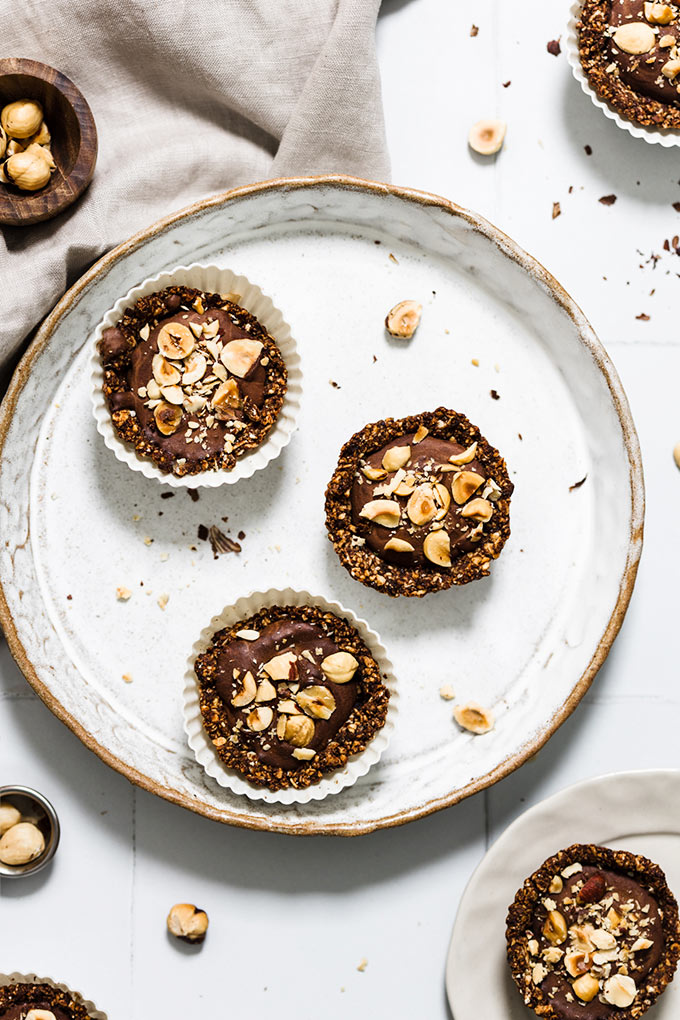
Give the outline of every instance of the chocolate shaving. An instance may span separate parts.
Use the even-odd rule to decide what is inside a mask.
[[[208,539],[209,529],[204,525],[199,523],[197,531],[197,535],[200,540],[204,541]]]
[[[599,198],[599,202],[604,205],[609,206],[613,205],[617,201],[617,197],[614,193],[609,195],[606,195]]]
[[[511,84],[511,80],[509,80],[501,84],[503,88],[508,88]]]
[[[493,400],[498,400],[500,399],[500,395],[498,393],[495,389],[491,389],[490,391],[490,395]]]
[[[585,482],[587,478],[587,473],[582,479],[573,484],[569,486],[569,491],[573,491],[581,487]]]
[[[592,148],[589,144],[585,144],[584,149],[585,153],[589,156],[592,155],[593,150]]]
[[[160,494],[162,499],[166,499],[173,498],[175,494],[174,492],[165,492]]]
[[[240,541],[244,540],[246,536],[246,533],[242,530],[238,532],[238,536],[237,536],[239,540]]]
[[[552,40],[547,43],[547,50],[550,54],[554,56],[558,56],[561,52],[561,48],[559,39],[555,40]]]
[[[215,560],[221,554],[229,552],[241,553],[241,545],[224,534],[218,527],[213,525],[209,528],[208,536]]]
[[[197,489],[187,489],[188,494],[192,500],[192,501],[196,502],[200,499],[199,493]]]

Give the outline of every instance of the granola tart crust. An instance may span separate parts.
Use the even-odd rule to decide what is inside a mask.
[[[577,26],[580,61],[591,85],[599,97],[604,100],[633,122],[649,127],[673,129],[680,128],[680,106],[674,107],[638,93],[620,79],[618,74],[607,73],[606,69],[610,62],[607,53],[607,31],[613,0],[585,0]]]
[[[71,1012],[73,1020],[91,1020],[90,1014],[85,1006],[78,999],[74,993],[67,992],[50,984],[38,982],[18,982],[0,986],[0,1010],[5,1010],[19,1003],[24,1003],[39,1008],[41,1003],[47,1002],[51,1005]]]
[[[303,789],[319,782],[325,774],[343,768],[351,755],[362,753],[385,722],[390,694],[382,679],[379,665],[355,629],[346,620],[316,606],[276,606],[263,609],[252,616],[214,634],[207,650],[197,657],[194,667],[199,687],[199,702],[205,728],[210,740],[226,738],[227,743],[214,749],[226,767],[234,769],[255,785],[264,786],[273,791],[288,788]],[[361,664],[361,692],[366,699],[355,705],[348,718],[332,740],[308,762],[291,772],[260,762],[255,753],[230,742],[231,731],[226,713],[214,686],[217,651],[236,638],[237,631],[244,629],[257,630],[284,618],[315,624],[334,634],[334,639],[341,648],[354,654]]]
[[[545,1020],[563,1020],[563,1016],[553,1008],[539,986],[534,984],[527,961],[527,931],[540,898],[547,894],[553,875],[575,862],[628,873],[654,896],[663,915],[664,950],[659,963],[647,976],[632,1005],[615,1011],[617,1020],[638,1020],[652,1005],[673,979],[680,957],[680,926],[677,901],[668,886],[664,873],[659,866],[644,856],[591,844],[573,844],[546,860],[540,868],[526,879],[509,908],[506,923],[507,956],[513,978],[526,1005]]]
[[[465,415],[443,407],[399,419],[388,418],[367,425],[353,435],[342,447],[337,466],[326,490],[325,510],[328,535],[342,564],[355,580],[393,597],[422,597],[429,593],[468,583],[488,575],[490,562],[498,557],[510,534],[509,512],[510,496],[501,496],[495,504],[494,529],[475,550],[461,554],[447,570],[401,567],[388,563],[367,547],[353,545],[354,532],[351,517],[351,488],[361,459],[393,439],[425,426],[432,437],[455,440],[465,447],[478,442],[476,457],[504,490],[511,485],[505,461],[497,450],[492,447]]]
[[[133,446],[139,456],[153,461],[160,471],[181,476],[197,474],[212,470],[232,470],[240,456],[260,446],[275,423],[282,409],[287,387],[287,371],[283,357],[276,343],[256,317],[240,306],[219,295],[180,285],[173,285],[141,298],[125,312],[115,325],[126,337],[129,350],[103,364],[104,374],[103,388],[115,430],[123,441]],[[178,295],[181,305],[190,306],[199,297],[205,308],[220,308],[235,316],[238,326],[250,325],[250,334],[264,344],[263,354],[269,357],[264,405],[251,411],[256,418],[249,418],[248,427],[238,434],[232,444],[232,452],[224,451],[181,466],[159,445],[154,444],[145,439],[134,415],[128,410],[111,410],[110,397],[115,392],[131,392],[126,377],[130,362],[130,352],[137,346],[139,330],[145,325],[154,326],[158,320],[170,316],[164,300],[171,295]]]

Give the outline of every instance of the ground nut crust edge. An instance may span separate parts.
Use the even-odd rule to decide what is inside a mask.
[[[264,609],[252,616],[214,633],[209,648],[196,658],[195,671],[199,687],[199,699],[203,723],[210,740],[225,737],[228,743],[214,750],[226,766],[235,769],[256,786],[264,786],[274,791],[290,787],[302,789],[319,782],[325,774],[343,768],[351,755],[362,753],[385,722],[390,694],[381,677],[380,667],[355,629],[344,619],[315,606],[277,606]],[[241,746],[229,743],[231,728],[214,686],[214,676],[217,652],[235,638],[237,631],[244,629],[261,630],[270,623],[284,618],[298,620],[316,625],[331,633],[338,647],[355,655],[361,664],[360,698],[348,718],[332,740],[309,762],[290,772],[264,764],[258,760],[256,754]]]
[[[506,924],[507,956],[513,978],[526,1005],[545,1020],[563,1020],[562,1015],[555,1011],[539,987],[533,982],[527,956],[527,933],[540,898],[546,894],[553,876],[569,865],[578,862],[606,869],[626,872],[654,896],[663,915],[664,950],[658,965],[647,975],[644,986],[640,987],[632,1006],[616,1010],[616,1020],[638,1020],[651,1006],[673,979],[680,955],[680,926],[677,902],[660,867],[645,857],[592,844],[574,844],[551,857],[535,872],[526,879],[509,908]]]
[[[158,320],[173,314],[165,306],[165,299],[171,295],[178,294],[181,304],[191,307],[196,298],[201,299],[206,310],[213,308],[223,309],[235,317],[239,326],[250,325],[249,334],[264,344],[263,354],[269,357],[264,403],[261,408],[254,410],[258,418],[246,420],[248,427],[236,436],[230,454],[226,450],[178,468],[174,458],[161,447],[150,442],[143,436],[135,416],[127,410],[111,411],[112,422],[120,439],[134,448],[140,457],[152,460],[160,471],[180,476],[197,474],[212,470],[232,470],[240,456],[262,445],[281,412],[287,387],[287,371],[283,357],[275,341],[258,320],[245,309],[219,295],[180,285],[174,285],[141,298],[125,312],[115,325],[125,335],[130,349],[120,356],[103,363],[104,373],[103,391],[111,412],[110,397],[114,392],[129,391],[127,372],[130,365],[130,352],[137,346],[139,331],[145,325],[155,326]]]
[[[610,64],[607,46],[609,38],[606,34],[608,28],[612,4],[610,0],[585,0],[577,26],[580,61],[590,83],[598,96],[632,121],[647,127],[674,129],[680,128],[680,107],[674,107],[638,93],[620,79],[618,73],[608,73],[606,69]]]
[[[4,1010],[21,1002],[28,1002],[31,1006],[46,1002],[71,1012],[74,1020],[91,1020],[91,1015],[76,993],[68,992],[51,984],[40,982],[30,982],[23,981],[0,986],[0,1010]]]
[[[488,575],[490,562],[499,556],[510,534],[509,511],[510,497],[503,495],[494,503],[493,531],[484,537],[476,549],[461,555],[453,561],[451,568],[444,570],[396,566],[385,561],[367,547],[353,544],[354,533],[351,513],[351,490],[361,459],[396,437],[418,430],[419,426],[427,427],[430,436],[455,441],[466,447],[478,442],[476,457],[504,491],[511,485],[504,458],[487,442],[478,429],[463,414],[441,407],[431,412],[425,412],[400,419],[387,418],[367,425],[356,433],[343,445],[337,466],[326,490],[325,510],[328,535],[342,564],[355,580],[391,596],[422,597],[431,592],[447,589],[454,585],[461,585]]]

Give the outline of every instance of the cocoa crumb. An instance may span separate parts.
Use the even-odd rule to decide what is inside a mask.
[[[561,52],[561,48],[559,38],[558,39],[549,41],[546,48],[549,53],[554,56],[558,56]]]
[[[585,482],[587,478],[587,473],[582,479],[573,484],[569,486],[569,491],[573,491],[581,487]]]
[[[500,399],[500,395],[498,393],[495,389],[491,389],[490,391],[490,395],[493,400],[498,400]]]
[[[207,540],[209,534],[209,530],[203,523],[198,525],[197,533],[198,539],[203,541]]]
[[[192,500],[192,501],[196,502],[200,499],[199,493],[197,489],[187,489],[188,494]]]
[[[70,601],[71,599],[72,601],[72,596],[71,594],[67,594],[66,598]]]
[[[173,498],[175,494],[174,492],[165,492],[160,494],[162,499],[166,499]]]
[[[239,540],[240,541],[242,541],[246,538],[246,534],[243,530],[239,531],[237,536]]]
[[[508,88],[511,84],[511,80],[509,80],[501,84],[503,88]]]
[[[226,536],[220,529],[213,525],[209,530],[208,536],[215,560],[222,553],[230,552],[241,553],[241,547],[239,543]]]
[[[609,206],[613,205],[617,201],[617,197],[614,193],[609,195],[606,195],[599,198],[599,202],[604,205]]]
[[[329,379],[329,383],[332,387],[336,389],[340,389],[342,387],[337,382],[331,379]]]
[[[592,155],[593,150],[591,146],[587,143],[584,147],[584,151],[588,156]]]

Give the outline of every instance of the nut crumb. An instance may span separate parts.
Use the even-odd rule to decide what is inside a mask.
[[[641,313],[634,318],[639,321],[649,321],[651,317],[647,314],[645,313]]]
[[[129,600],[132,594],[131,590],[124,586],[116,587],[116,600],[125,602]]]
[[[471,359],[471,364],[476,367],[479,367],[480,364],[479,359],[475,358]]]
[[[559,202],[553,202],[552,211],[552,220],[556,219],[557,217],[561,215],[561,208]]]
[[[133,682],[133,680],[132,676],[128,673],[124,673],[123,675],[122,673],[122,680],[127,684],[129,684]]]
[[[163,592],[158,598],[157,603],[160,609],[164,611],[169,601],[169,594]]]
[[[599,198],[599,202],[604,205],[609,206],[613,205],[617,201],[617,197],[614,193],[609,195],[606,195]]]
[[[440,687],[439,692],[440,697],[445,700],[449,701],[455,699],[455,693],[453,687],[449,684],[445,684]]]
[[[358,971],[363,973],[366,969],[368,965],[368,960],[364,957],[360,962],[357,968]]]
[[[144,539],[144,543],[146,546],[150,546],[153,542],[153,538],[149,537],[150,536],[145,536]]]
[[[680,470],[680,442],[675,444],[673,451],[673,457],[676,465]]]
[[[479,31],[479,27],[473,24],[470,29],[470,37],[475,37],[478,35]]]
[[[587,473],[584,477],[575,483],[569,486],[569,491],[573,491],[581,487],[585,482],[587,478]]]
[[[561,52],[561,48],[559,38],[558,39],[549,41],[546,46],[548,53],[554,56],[558,56]]]

